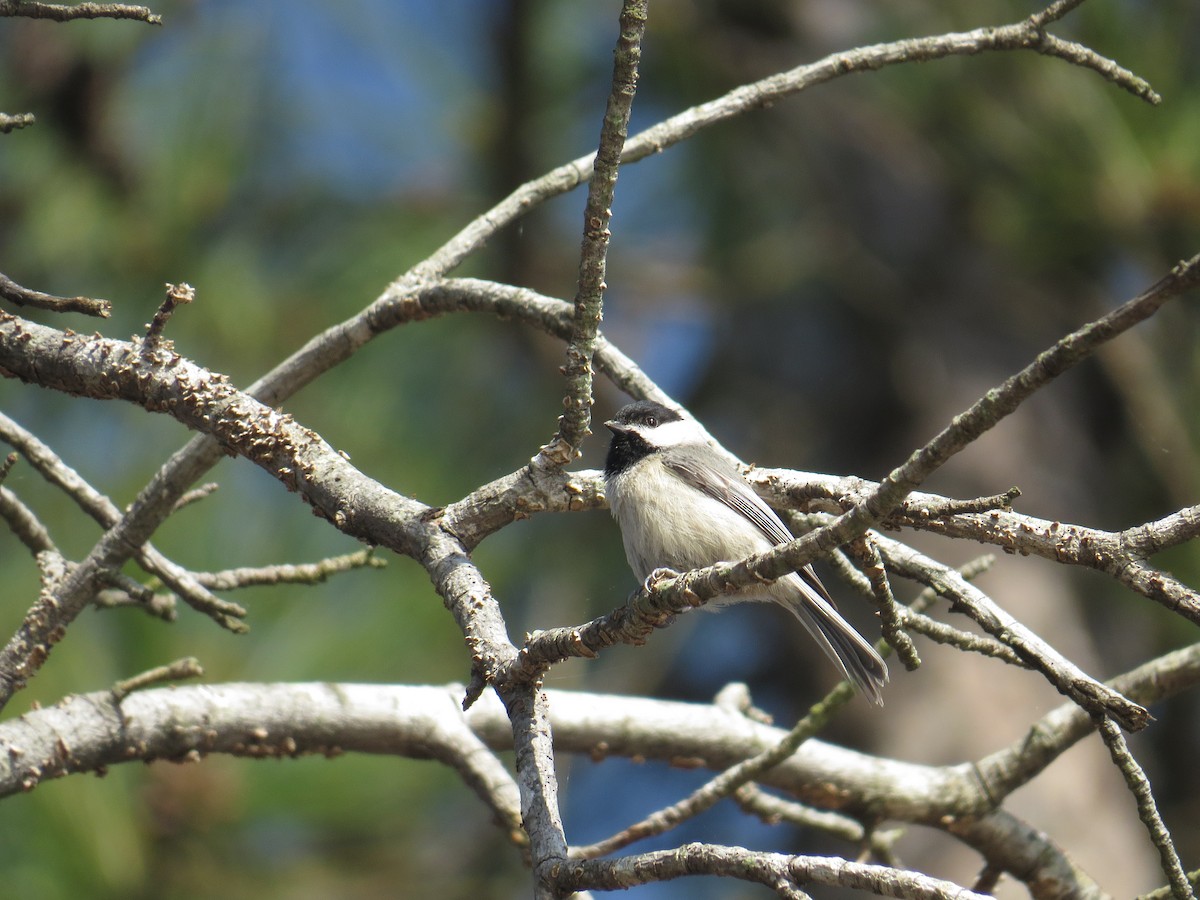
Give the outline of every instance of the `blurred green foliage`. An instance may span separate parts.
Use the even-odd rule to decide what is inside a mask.
[[[1054,27],[1146,76],[1166,101],[1154,110],[1090,73],[1032,53],[984,55],[849,77],[716,129],[624,172],[617,194],[605,330],[748,460],[879,477],[986,387],[1106,304],[1128,297],[1197,247],[1200,229],[1200,8],[1183,0],[1096,2]],[[122,337],[142,330],[169,280],[194,284],[199,301],[175,315],[167,331],[181,353],[246,385],[313,334],[367,305],[393,279],[518,183],[589,150],[598,130],[615,28],[615,5],[533,0],[442,6],[361,1],[331,12],[321,3],[163,3],[163,29],[128,23],[0,22],[0,109],[37,114],[38,125],[0,138],[0,270],[31,288],[112,299],[113,320],[53,322]],[[0,878],[15,898],[524,896],[520,866],[475,799],[432,762],[346,758],[275,763],[214,759],[183,768],[162,764],[44,785],[0,809]],[[372,476],[427,503],[442,504],[523,464],[554,430],[561,346],[514,324],[456,315],[391,332],[284,405]],[[97,688],[183,655],[199,656],[211,681],[307,679],[439,683],[468,677],[463,641],[415,563],[393,560],[316,586],[244,591],[252,633],[234,638],[185,608],[171,627],[128,612],[86,613],[11,711]],[[1130,382],[1102,359],[1030,404],[1027,444],[952,463],[932,488],[968,496],[1022,484],[1026,511],[1115,529],[1196,501],[1198,317],[1190,300],[1141,329],[1138,346],[1152,381]],[[1026,3],[662,2],[653,4],[635,127],[740,84],[853,45],[1012,21],[1030,12]],[[614,530],[603,514],[521,522],[482,545],[477,558],[510,617],[510,632],[580,621],[609,608],[631,587]],[[154,543],[193,570],[311,560],[355,549],[259,470],[227,460],[208,476],[221,490],[171,519]],[[655,636],[651,652],[620,649],[593,665],[556,669],[552,684],[703,698],[728,678],[748,680],[784,717],[809,702],[778,680],[795,648],[761,617],[723,626],[705,670],[676,655],[684,628]],[[168,419],[3,382],[0,405],[122,505],[188,435]],[[567,298],[573,294],[581,194],[536,209],[460,272],[510,280]],[[21,464],[7,483],[38,511],[68,555],[86,554],[98,530]],[[1140,617],[1154,647],[1190,640],[1180,621],[1123,601],[1093,624],[1101,653],[1122,661],[1123,617]],[[36,571],[17,541],[0,534],[3,629],[15,628],[37,588]],[[1151,751],[1173,775],[1168,816],[1195,803],[1200,783],[1180,761],[1200,740],[1177,731]],[[1150,384],[1171,433],[1156,432],[1136,411]],[[1173,551],[1169,567],[1194,584],[1200,571],[1193,548]],[[1200,852],[1200,827],[1191,816],[1179,837],[1193,860]],[[582,462],[599,466],[603,440],[595,438]],[[621,400],[602,386],[601,416]]]

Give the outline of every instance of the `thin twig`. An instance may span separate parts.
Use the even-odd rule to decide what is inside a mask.
[[[174,622],[177,618],[177,605],[173,594],[153,591],[119,572],[114,582],[114,587],[102,589],[97,592],[93,603],[97,609],[114,609],[128,607],[133,607],[165,622]]]
[[[1108,686],[1089,676],[1047,642],[1002,608],[983,592],[967,582],[952,568],[927,557],[904,544],[879,536],[879,549],[888,567],[894,571],[932,587],[949,600],[955,609],[965,613],[989,634],[1010,648],[1033,669],[1039,672],[1060,692],[1091,712],[1108,711],[1131,730],[1141,730],[1152,720],[1146,709]]]
[[[1133,591],[1200,625],[1200,593],[1145,562],[1149,556],[1200,536],[1200,506],[1184,508],[1165,517],[1115,533],[1054,520],[1043,519],[998,508],[985,512],[959,511],[947,513],[964,502],[925,493],[915,492],[884,520],[889,527],[909,527],[955,538],[962,538],[1000,546],[1009,552],[1037,556],[1059,563],[1090,568],[1105,573]],[[842,509],[852,508],[878,487],[877,483],[854,477],[838,477],[755,467],[746,473],[758,491],[770,502],[782,507],[819,498],[832,501]]]
[[[585,211],[578,284],[574,307],[574,319],[563,372],[568,383],[557,434],[539,453],[532,464],[536,466],[564,466],[578,457],[583,439],[588,435],[593,401],[592,382],[592,358],[595,352],[602,309],[612,203],[635,93],[648,12],[647,0],[624,0],[620,17],[620,35],[615,49],[612,82],[590,180]]]
[[[155,25],[162,25],[161,16],[154,14],[149,8],[120,3],[108,3],[84,2],[73,5],[64,5],[47,3],[36,0],[0,0],[0,17],[11,17],[15,16],[38,19],[47,19],[60,22],[103,18],[114,19],[136,20]]]
[[[907,608],[899,607],[900,619],[905,628],[939,643],[967,652],[972,652],[998,659],[1009,664],[1024,668],[1031,668],[1030,664],[1012,649],[996,639],[964,631]],[[936,596],[936,591],[929,591]]]
[[[196,581],[211,590],[232,590],[246,587],[285,584],[317,584],[328,580],[331,576],[364,567],[382,568],[388,565],[385,560],[374,555],[374,551],[369,548],[352,553],[324,559],[314,563],[298,564],[282,564],[259,567],[245,567],[213,572],[192,572]]]
[[[77,312],[92,316],[106,318],[111,315],[112,305],[106,300],[83,297],[61,297],[23,287],[4,274],[0,272],[0,298],[18,306],[25,306],[57,312]],[[32,124],[32,117],[29,122],[24,124]]]
[[[181,496],[174,505],[174,511],[178,511],[183,509],[210,496],[219,489],[219,484],[214,482],[210,482],[188,491]]]
[[[796,856],[748,850],[744,848],[691,843],[675,849],[657,851],[611,860],[567,860],[556,863],[552,869],[552,881],[562,891],[586,888],[613,890],[692,875],[717,875],[735,878],[772,887],[781,882],[799,887],[808,884],[865,890],[879,895],[909,898],[913,900],[989,900],[954,883],[890,867],[852,862],[834,857]]]
[[[590,845],[570,849],[572,858],[592,859],[607,855],[638,841],[659,835],[702,813],[795,753],[799,746],[823,727],[834,710],[855,695],[852,687],[843,682],[810,710],[779,742],[762,753],[726,769],[684,798],[661,809],[610,837]]]
[[[1114,84],[1152,105],[1159,105],[1162,101],[1161,96],[1144,80],[1112,60],[1102,56],[1089,48],[1079,43],[1062,39],[1043,32],[1034,47],[1037,52],[1062,59],[1070,63],[1096,72]]]
[[[45,526],[31,509],[19,499],[17,495],[7,487],[0,486],[0,516],[12,532],[33,555],[46,551],[58,552]]]
[[[1168,885],[1138,896],[1135,900],[1170,900],[1174,895],[1174,889],[1173,885]],[[1186,873],[1187,880],[1192,888],[1196,888],[1200,887],[1200,868]]]
[[[907,39],[837,52],[816,61],[733,89],[724,95],[681,112],[631,137],[626,143],[621,164],[628,164],[651,157],[711,126],[755,110],[764,109],[812,87],[853,73],[870,72],[890,66],[992,52],[1032,50],[1053,55],[1054,48],[1041,45],[1045,24],[1068,13],[1080,0],[1069,3],[1058,2],[1020,22],[970,31]],[[593,158],[590,154],[567,163],[523,185],[473,221],[389,289],[393,295],[401,295],[417,285],[445,275],[486,243],[491,235],[552,198],[575,188],[591,177]],[[1091,68],[1129,92],[1154,104],[1159,99],[1143,80],[1095,53],[1075,60],[1060,54],[1065,60]]]
[[[111,689],[112,696],[119,702],[135,690],[140,690],[167,682],[179,681],[204,676],[204,671],[197,659],[193,657],[186,657],[165,665],[148,670],[130,678],[117,682]]]
[[[1028,21],[1036,28],[1043,28],[1051,22],[1059,20],[1081,5],[1086,0],[1056,0],[1046,8],[1030,16]]]
[[[893,845],[903,832],[902,828],[885,831],[868,830],[860,821],[832,811],[821,810],[771,794],[751,782],[738,788],[733,796],[739,807],[768,824],[776,824],[782,821],[806,828],[817,829],[851,843],[860,844],[867,843],[871,854],[890,865],[894,865]]]
[[[571,849],[571,857],[588,859],[606,855],[640,840],[659,835],[706,810],[793,755],[802,744],[823,729],[835,712],[855,697],[855,691],[849,682],[843,681],[810,709],[781,740],[760,754],[738,763],[723,771],[686,797],[652,814],[612,836],[589,846]],[[885,657],[891,653],[891,646],[881,641],[875,647]]]
[[[1162,869],[1168,880],[1175,900],[1195,900],[1195,896],[1170,835],[1158,811],[1148,778],[1131,753],[1118,725],[1110,718],[1103,716],[1094,716],[1096,725],[1114,763],[1121,773],[1137,804],[1139,817],[1145,826],[1152,842],[1158,850]]]
[[[11,445],[50,483],[60,488],[86,513],[104,528],[114,528],[125,516],[110,499],[96,490],[47,445],[8,416],[0,412],[0,438]],[[147,571],[155,575],[194,609],[208,615],[224,627],[239,632],[247,628],[240,620],[247,614],[241,606],[217,597],[202,585],[185,569],[164,556],[148,542],[133,551],[140,565]],[[109,572],[115,572],[120,568],[114,565]]]
[[[869,533],[850,543],[848,547],[860,560],[871,587],[871,596],[878,610],[883,637],[894,650],[908,671],[915,671],[922,664],[912,640],[904,631],[904,619],[901,608],[894,597],[888,577],[876,544]]]

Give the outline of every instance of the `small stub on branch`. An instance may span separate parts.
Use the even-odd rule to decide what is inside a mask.
[[[116,683],[111,690],[115,699],[119,702],[134,691],[160,684],[204,676],[204,671],[197,659],[193,657],[186,657],[139,674],[133,677]]]
[[[168,320],[175,310],[177,306],[190,303],[195,299],[195,289],[187,283],[173,284],[167,283],[166,288],[166,297],[158,309],[151,323],[147,324],[147,331],[143,341],[143,349],[148,351],[156,349],[160,342],[162,333]]]

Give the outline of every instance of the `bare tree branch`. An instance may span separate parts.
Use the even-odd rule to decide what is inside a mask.
[[[1078,60],[1045,43],[1044,26],[1070,12],[1060,1],[1018,23],[969,31],[896,41],[831,54],[820,60],[739,87],[718,98],[679,113],[631,137],[626,143],[621,163],[636,162],[659,153],[706,128],[751,111],[767,108],[810,87],[850,74],[878,70],[887,66],[999,51],[1033,50],[1088,67],[1135,95],[1155,104],[1161,100],[1146,82],[1114,63],[1077,44]],[[386,294],[402,295],[421,283],[444,276],[486,243],[491,235],[553,197],[576,188],[591,176],[594,156],[590,154],[567,163],[519,187],[497,205],[480,215],[428,258],[392,284]]]
[[[949,817],[942,823],[945,830],[979,853],[987,862],[988,868],[1009,873],[1024,883],[1033,900],[1112,900],[1110,896],[1048,835],[1001,808],[981,816]]]
[[[8,488],[0,486],[0,516],[12,532],[33,555],[48,551],[58,553],[57,549],[45,526],[28,506],[22,502],[16,494]]]
[[[1022,738],[1007,747],[979,760],[974,766],[988,794],[1000,799],[1031,781],[1063,753],[1094,730],[1094,719],[1075,704],[1069,702],[1052,711],[1033,724]],[[1147,705],[1200,684],[1200,644],[1194,644],[1153,660],[1111,680],[1110,686],[1121,693]]]
[[[632,602],[599,619],[578,628],[554,629],[533,636],[522,653],[522,660],[536,669],[563,658],[592,655],[615,643],[637,643],[674,616],[713,597],[779,577],[811,561],[820,553],[853,540],[887,517],[926,477],[1013,411],[1031,395],[1114,337],[1153,314],[1168,300],[1194,288],[1200,281],[1200,255],[1180,264],[1150,288],[1113,311],[1061,339],[1022,370],[986,394],[835,521],[785,545],[737,563],[722,563],[661,580]],[[1017,623],[1008,616],[990,617],[994,627],[1019,641],[1018,652],[1028,657],[1062,691],[1090,709],[1109,712],[1125,727],[1135,731],[1149,722],[1148,712],[1092,681],[1033,634],[1021,628],[1019,637],[1008,628]]]
[[[589,184],[584,220],[580,267],[571,338],[568,344],[564,369],[567,385],[558,432],[539,452],[532,464],[535,468],[546,466],[563,467],[578,458],[583,438],[590,433],[590,414],[593,401],[592,384],[592,358],[595,352],[602,309],[612,203],[635,92],[648,11],[648,0],[624,0],[620,17],[620,35],[615,49],[612,83]]]
[[[59,312],[79,312],[88,315],[106,318],[110,316],[112,307],[110,301],[83,297],[61,297],[22,287],[4,274],[0,272],[0,298],[18,306],[25,306]],[[10,127],[23,127],[33,122],[32,117],[28,117],[29,121],[15,124]],[[4,132],[11,128],[0,128]]]
[[[1169,300],[1200,285],[1200,254],[1176,266],[1171,272],[1141,294],[1055,343],[1025,368],[985,394],[967,410],[955,417],[951,424],[894,471],[864,499],[832,523],[786,545],[732,566],[719,564],[661,583],[656,590],[676,595],[693,594],[703,599],[762,580],[777,578],[811,561],[819,552],[848,542],[885,518],[932,472],[1018,408],[1028,397],[1094,352],[1097,348],[1152,315]]]
[[[328,580],[331,576],[364,567],[382,568],[386,566],[386,561],[374,555],[372,549],[364,549],[353,553],[329,558],[314,563],[296,564],[282,564],[259,567],[244,567],[216,572],[197,572],[191,573],[197,582],[212,590],[231,590],[247,587],[280,584],[317,584]]]
[[[494,697],[483,698],[465,717],[455,701],[462,688],[311,684],[227,684],[140,690],[119,700],[109,691],[74,697],[0,724],[0,796],[34,789],[41,781],[136,760],[199,758],[213,752],[260,759],[362,751],[440,760],[463,772],[468,787],[484,796],[510,834],[520,821],[515,786],[493,754],[477,752],[479,745],[462,731],[467,727],[493,748],[513,747],[514,731],[507,709]],[[779,731],[715,707],[555,691],[550,696],[557,751],[591,753],[602,740],[612,753],[668,758],[682,748],[702,752],[709,765],[722,765],[778,744]],[[942,769],[871,758],[812,739],[763,779],[813,804],[868,818],[887,817],[935,824],[946,816],[980,814],[988,808],[967,765]],[[538,770],[518,761],[518,773]]]
[[[0,16],[5,17],[17,16],[36,19],[47,19],[62,22],[85,19],[97,19],[102,18],[136,20],[155,25],[162,25],[161,16],[154,14],[149,8],[120,3],[106,3],[84,2],[73,5],[52,4],[33,0],[0,0]]]
[[[187,668],[164,668],[0,727],[0,792],[32,789],[41,779],[131,758],[192,757],[215,751],[262,757],[343,751],[347,733],[369,751],[432,756],[455,768],[515,839],[524,827],[536,875],[536,896],[547,900],[575,887],[614,887],[705,872],[749,879],[793,899],[810,883],[860,887],[893,896],[975,896],[955,885],[886,867],[700,845],[617,860],[569,860],[557,796],[555,750],[572,746],[570,715],[613,715],[603,702],[562,694],[563,718],[539,685],[547,665],[621,641],[637,642],[678,612],[759,579],[777,577],[818,555],[857,541],[892,642],[904,647],[906,627],[1034,667],[1117,735],[1109,715],[1131,728],[1144,724],[1148,713],[1116,688],[1095,682],[947,568],[876,536],[870,530],[882,522],[910,525],[915,486],[1050,380],[1173,296],[1198,284],[1199,256],[1129,304],[1066,338],[974,405],[880,484],[867,487],[830,523],[772,553],[667,579],[637,601],[595,622],[534,636],[518,653],[492,590],[469,554],[483,537],[532,512],[601,506],[595,473],[562,473],[589,429],[593,365],[634,396],[666,396],[598,332],[612,191],[618,168],[723,120],[840,76],[887,65],[995,50],[1027,49],[1084,66],[1151,103],[1159,99],[1143,80],[1088,48],[1045,33],[1082,0],[1059,0],[1016,25],[861,48],[743,87],[624,142],[646,12],[644,0],[626,0],[609,109],[595,162],[588,156],[524,186],[399,279],[361,313],[320,334],[243,393],[223,377],[177,356],[160,336],[171,307],[162,308],[142,341],[131,344],[48,329],[0,312],[0,372],[82,396],[126,400],[173,417],[201,434],[171,459],[123,514],[53,456],[41,470],[108,529],[82,562],[70,564],[28,528],[44,582],[40,597],[0,656],[0,706],[36,671],[70,622],[109,585],[147,600],[118,570],[131,556],[217,619],[236,627],[241,608],[210,596],[206,587],[320,576],[358,554],[305,567],[270,567],[195,574],[159,557],[146,541],[223,451],[242,455],[271,474],[341,531],[419,560],[462,631],[473,665],[462,713],[444,689],[422,717],[410,709],[348,710],[347,691],[369,706],[388,690],[362,698],[354,686],[237,686],[125,693]],[[568,342],[566,406],[558,434],[529,466],[481,487],[442,510],[387,489],[360,473],[314,433],[271,408],[390,328],[434,314],[471,309],[509,310]],[[989,784],[976,766],[924,767],[867,757],[807,739],[851,693],[840,687],[780,744],[780,732],[736,715],[720,720],[688,710],[730,740],[704,758],[709,765],[734,765],[698,803],[711,803],[758,776],[817,806],[834,805],[863,822],[863,833],[888,816],[944,829],[981,850],[987,862],[981,888],[1015,866],[1031,884],[1052,872],[1083,896],[1094,887],[1059,848],[997,809],[1003,791],[1054,751],[1013,760]],[[441,277],[533,204],[591,179],[578,295],[574,307],[511,288]],[[1199,515],[1186,511],[1114,536],[1119,551],[1106,559],[1080,542],[1078,558],[1187,615],[1197,610],[1195,594],[1143,563],[1149,548],[1195,537]],[[972,643],[955,630],[894,604],[884,562],[951,597],[995,636]],[[115,13],[158,22],[148,10],[117,4],[58,5],[0,0],[0,13],[72,18]],[[963,505],[949,501],[924,519],[988,531],[972,518],[1010,517],[1011,494]],[[690,749],[706,745],[702,734],[637,734],[628,743],[687,741]],[[621,715],[659,716],[671,708],[621,697]],[[482,741],[516,749],[515,782]],[[1170,664],[1159,660],[1147,694],[1192,677],[1166,678]],[[503,704],[479,702],[490,684]],[[1178,895],[1182,868],[1167,869]],[[213,690],[230,708],[213,709]],[[1154,804],[1146,785],[1138,805]]]
[[[1136,801],[1139,815],[1159,853],[1161,866],[1170,883],[1175,900],[1194,900],[1194,894],[1171,837],[1158,811],[1151,789],[1149,781],[1140,765],[1135,760],[1119,728],[1112,720],[1102,716],[1094,716],[1097,727],[1114,763],[1124,778],[1127,786]]]
[[[1112,532],[995,509],[985,513],[957,507],[961,501],[916,492],[886,519],[888,524],[997,545],[1011,552],[1042,557],[1055,562],[1095,569],[1109,575],[1135,592],[1200,625],[1200,593],[1168,574],[1145,564],[1151,555],[1200,536],[1200,507],[1188,507],[1155,521]],[[840,478],[774,469],[756,469],[746,473],[761,494],[779,506],[818,496],[836,501],[842,508],[850,508],[877,489],[876,483],[856,478]]]
[[[718,875],[765,885],[774,889],[781,882],[795,886],[816,885],[864,890],[882,896],[922,900],[987,900],[984,896],[943,880],[894,868],[852,862],[831,857],[786,855],[753,851],[742,848],[691,843],[672,850],[657,851],[613,860],[570,860],[557,865],[552,876],[561,889],[569,890],[581,887],[616,890],[642,884],[696,875]]]
[[[44,780],[74,773],[85,773],[130,760],[180,759],[220,753],[252,758],[283,758],[315,753],[333,757],[348,751],[436,759],[456,769],[467,785],[491,808],[504,832],[520,843],[520,811],[515,784],[497,757],[485,750],[467,726],[455,698],[462,688],[399,688],[376,685],[293,684],[283,685],[235,684],[138,690],[125,696],[111,691],[68,697],[59,703],[0,724],[0,743],[6,751],[0,763],[0,796],[31,790]],[[176,672],[171,666],[156,675]]]
[[[1087,675],[1049,644],[996,604],[988,596],[966,581],[952,568],[925,557],[905,545],[878,536],[880,550],[889,568],[932,587],[939,593],[950,598],[955,607],[962,610],[996,639],[1013,650],[1024,663],[1042,673],[1057,690],[1088,710],[1108,709],[1132,730],[1138,730],[1151,722],[1148,711],[1114,690]]]
[[[50,447],[6,415],[0,412],[0,439],[17,449],[46,480],[62,490],[87,514],[105,528],[112,528],[122,521],[123,514],[111,500],[96,490],[72,468],[64,463]],[[234,630],[245,630],[236,620],[246,616],[243,608],[215,596],[190,573],[164,556],[147,542],[136,549],[133,554],[144,569],[153,574],[195,609],[212,617],[221,624]]]
[[[504,708],[496,698],[484,698],[464,716],[455,701],[462,687],[402,687],[378,685],[233,684],[138,691],[116,706],[110,691],[75,698],[0,724],[0,796],[34,788],[43,779],[136,759],[173,758],[216,752],[255,757],[368,752],[463,760],[482,766],[479,777],[505,794],[503,820],[515,822],[515,789],[493,756],[448,750],[462,741],[454,735],[463,723],[495,750],[513,746],[513,727]],[[946,828],[983,852],[990,861],[1040,859],[1037,865],[1008,869],[1021,878],[1038,878],[1046,871],[1074,871],[1073,864],[1056,862],[1044,835],[1025,835],[1035,843],[1013,844],[1023,829],[1003,812],[987,812],[1095,727],[1090,715],[1068,703],[1037,723],[1014,746],[976,763],[938,768],[870,757],[811,739],[759,778],[817,807],[833,808],[864,821],[891,819]],[[684,752],[724,769],[779,745],[784,732],[719,707],[555,691],[548,693],[557,751],[592,754],[602,742],[608,754],[670,759]],[[1115,688],[1148,704],[1200,683],[1200,644],[1143,665],[1113,682]]]

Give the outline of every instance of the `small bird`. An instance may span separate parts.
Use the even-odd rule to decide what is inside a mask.
[[[628,562],[635,576],[644,583],[657,568],[682,572],[724,561],[735,562],[794,539],[779,517],[761,500],[731,462],[716,451],[700,426],[675,410],[654,402],[640,401],[624,406],[606,425],[613,433],[606,460],[604,477],[609,505],[620,529]],[[837,611],[834,602],[809,565],[765,585],[755,585],[723,598],[723,602],[773,601],[791,611],[843,673],[873,704],[883,705],[881,687],[888,682],[888,669],[878,654]]]

